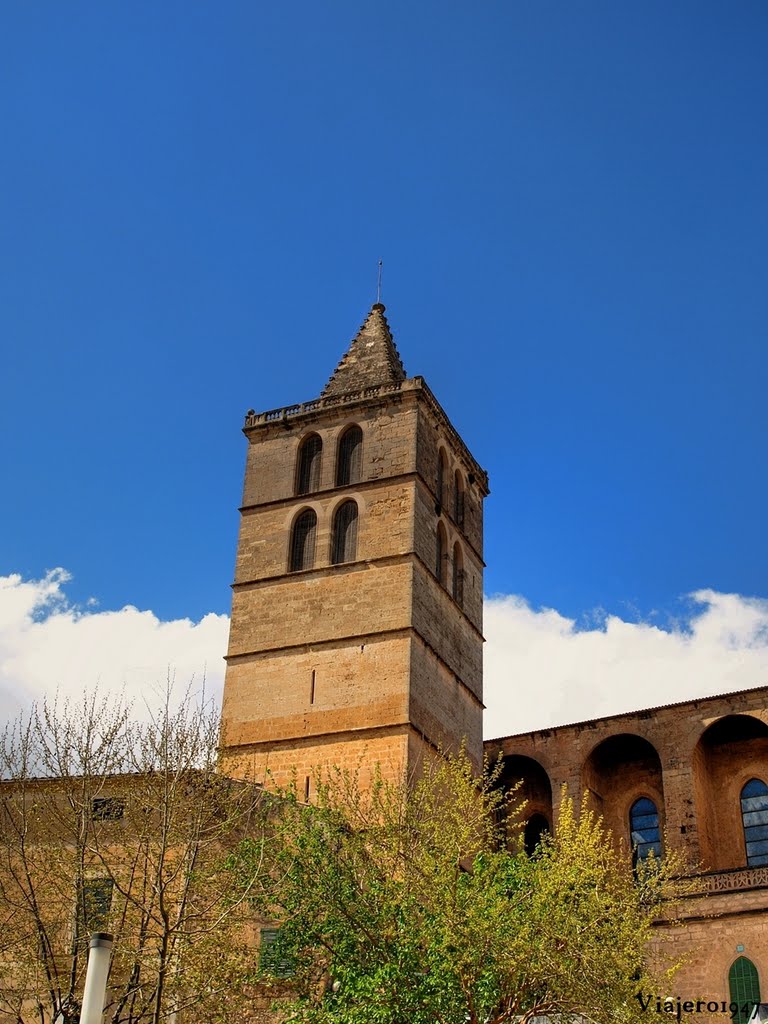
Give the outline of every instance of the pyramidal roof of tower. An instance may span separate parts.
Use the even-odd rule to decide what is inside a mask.
[[[381,384],[399,382],[406,378],[405,370],[395,344],[385,314],[385,305],[376,302],[320,395],[324,398],[356,391],[363,388]]]

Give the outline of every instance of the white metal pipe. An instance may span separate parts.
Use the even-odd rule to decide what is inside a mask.
[[[103,1015],[105,1001],[107,977],[109,971],[113,938],[112,934],[96,932],[91,935],[85,985],[80,1020],[80,1024],[101,1024]]]

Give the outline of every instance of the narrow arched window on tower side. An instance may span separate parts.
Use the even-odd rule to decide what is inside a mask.
[[[453,597],[459,606],[463,606],[464,586],[464,566],[462,550],[460,544],[456,541],[453,551],[453,567],[452,590]]]
[[[661,856],[661,842],[659,813],[656,805],[651,799],[643,797],[634,802],[630,810],[630,830],[633,853],[633,863],[644,860],[652,853],[657,858]]]
[[[358,509],[355,501],[350,500],[342,503],[338,508],[335,514],[332,535],[332,543],[331,560],[332,564],[338,564],[355,560],[357,551],[357,537]]]
[[[442,586],[446,588],[447,580],[447,537],[445,529],[442,523],[438,521],[436,535],[436,546],[435,573]]]
[[[768,865],[768,785],[760,779],[754,778],[747,782],[741,791],[741,811],[745,842],[747,867],[753,867]]]
[[[317,517],[313,509],[306,509],[298,515],[293,524],[291,534],[289,558],[289,571],[298,571],[310,569],[314,566]]]
[[[310,434],[303,439],[299,448],[296,473],[296,494],[300,495],[310,493],[318,490],[320,486],[320,476],[322,453],[322,441],[318,434]]]
[[[445,502],[445,491],[448,471],[447,458],[444,449],[440,448],[438,455],[437,478],[437,483],[436,494],[437,504],[442,507]]]
[[[460,471],[456,469],[454,480],[454,519],[458,527],[464,527],[465,492],[463,478]]]
[[[363,437],[361,427],[354,425],[344,431],[339,441],[338,447],[336,471],[336,487],[359,483],[361,478],[362,464],[362,443]]]
[[[733,963],[729,971],[729,986],[730,1002],[738,1005],[738,1009],[731,1017],[734,1024],[745,1024],[752,1019],[752,1009],[761,1002],[759,978],[756,966],[747,958],[741,955]]]

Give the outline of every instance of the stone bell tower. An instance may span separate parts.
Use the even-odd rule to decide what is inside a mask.
[[[221,755],[223,771],[262,779],[267,768],[279,784],[294,776],[309,798],[313,768],[332,765],[360,769],[364,781],[375,762],[387,778],[401,778],[429,750],[456,748],[463,740],[478,763],[482,755],[482,502],[488,491],[487,474],[479,467],[421,376],[407,378],[381,305],[376,303],[318,399],[281,409],[247,414],[244,429],[248,445],[222,714]]]

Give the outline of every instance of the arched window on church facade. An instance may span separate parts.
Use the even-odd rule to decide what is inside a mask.
[[[442,586],[446,588],[447,582],[447,537],[445,529],[442,522],[438,522],[437,526],[436,535],[435,564],[435,573]]]
[[[464,590],[464,566],[462,550],[460,545],[457,541],[454,546],[453,553],[452,595],[459,606],[463,606]]]
[[[335,512],[332,535],[331,564],[338,564],[355,560],[357,553],[357,537],[358,509],[355,501],[351,500],[342,503]]]
[[[729,984],[730,1002],[738,1004],[738,1009],[731,1019],[736,1024],[745,1024],[752,1019],[752,1011],[755,1005],[760,1003],[760,989],[758,972],[752,961],[741,955],[733,963],[729,971]]]
[[[322,453],[322,441],[319,435],[313,433],[304,438],[299,448],[296,473],[296,485],[295,494],[301,495],[317,491],[320,486],[320,477]]]
[[[633,850],[633,862],[642,861],[652,854],[657,858],[661,856],[661,845],[660,822],[657,806],[651,799],[644,797],[635,801],[630,810],[630,831]]]
[[[361,478],[362,462],[362,443],[363,437],[361,427],[354,425],[346,429],[339,440],[336,469],[336,487],[359,483]]]
[[[298,571],[310,569],[314,566],[317,517],[313,509],[306,509],[298,515],[293,524],[291,535],[289,558],[289,571]]]
[[[747,782],[741,791],[741,811],[745,842],[747,867],[753,867],[768,865],[768,785],[760,779],[754,778]]]

